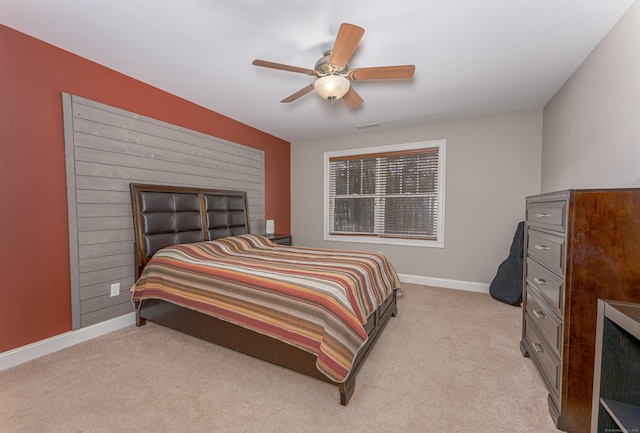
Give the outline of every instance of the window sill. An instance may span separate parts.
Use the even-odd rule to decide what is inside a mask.
[[[356,243],[367,243],[374,244],[395,245],[419,247],[440,248],[444,248],[444,244],[443,240],[436,241],[417,239],[410,239],[385,237],[363,236],[335,235],[324,234],[324,241],[332,241]]]

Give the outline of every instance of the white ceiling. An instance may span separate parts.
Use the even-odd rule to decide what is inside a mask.
[[[288,141],[297,141],[356,133],[358,126],[377,123],[384,129],[543,107],[623,14],[634,0],[317,0],[313,2],[289,0],[0,0],[0,23],[33,36]],[[314,81],[312,76],[251,66],[255,58],[312,69],[325,48],[331,48],[341,22],[362,26],[366,31],[349,65],[355,67],[416,64],[413,80],[354,82],[354,86],[365,102],[360,108],[351,111],[343,101],[332,104],[311,93],[288,105],[278,102]]]

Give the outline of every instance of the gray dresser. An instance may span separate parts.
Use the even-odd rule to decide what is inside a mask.
[[[592,397],[597,303],[599,298],[623,301],[640,301],[640,189],[568,190],[528,197],[526,201],[523,330],[521,344],[521,350],[525,356],[530,356],[549,389],[549,411],[557,427],[568,432],[589,433]]]

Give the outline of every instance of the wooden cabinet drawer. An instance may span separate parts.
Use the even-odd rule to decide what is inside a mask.
[[[554,230],[558,230],[562,232],[566,232],[566,224],[567,200],[557,200],[559,201],[533,202],[528,204],[526,212],[526,218],[529,225],[548,228]]]
[[[371,332],[374,329],[378,319],[378,312],[376,311],[369,316],[366,323],[363,326],[368,336]]]
[[[527,253],[539,261],[547,266],[553,271],[559,275],[564,275],[565,267],[565,250],[566,238],[554,235],[529,228],[527,231]]]
[[[553,273],[530,257],[526,258],[526,280],[528,286],[533,286],[549,305],[553,307],[556,314],[560,316],[564,308],[564,280]]]
[[[528,316],[525,316],[525,338],[529,347],[529,354],[536,364],[540,372],[547,384],[551,395],[559,407],[559,395],[561,380],[561,363],[558,357],[552,351],[548,345],[544,340],[535,325],[533,325]]]
[[[393,298],[394,297],[390,296],[382,302],[378,309],[379,313],[379,317],[382,318],[382,317],[390,306],[391,306],[393,302]]]
[[[383,317],[383,316],[392,305],[394,300],[394,296],[388,296],[380,305],[377,310],[372,313],[368,318],[366,323],[364,324],[364,328],[369,336],[371,332],[377,325],[379,325]]]
[[[562,320],[555,314],[551,310],[533,288],[528,285],[527,289],[526,312],[531,321],[536,324],[551,347],[555,352],[558,357],[560,357],[562,346]]]

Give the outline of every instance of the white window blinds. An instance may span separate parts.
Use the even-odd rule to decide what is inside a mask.
[[[440,203],[439,188],[439,146],[414,149],[333,157],[329,158],[329,235],[352,235],[437,240]]]

